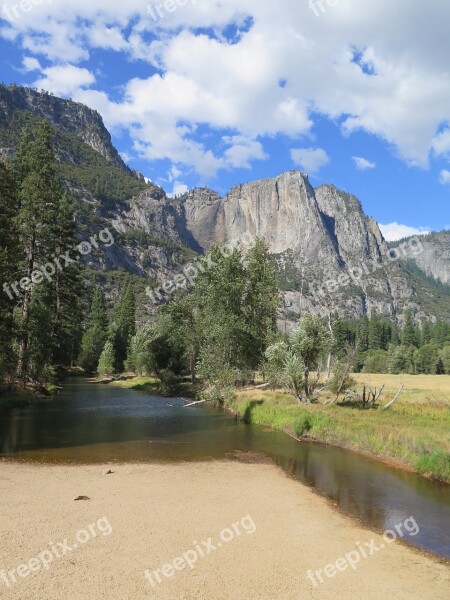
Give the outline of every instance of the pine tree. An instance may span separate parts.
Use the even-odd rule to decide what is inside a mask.
[[[400,331],[397,323],[392,323],[391,326],[391,345],[396,346],[400,345],[401,340],[400,337]]]
[[[422,326],[421,336],[421,340],[423,345],[428,344],[431,342],[432,338],[432,329],[431,325],[429,321],[425,321]]]
[[[17,218],[20,245],[25,251],[25,259],[22,272],[24,284],[21,302],[20,338],[18,355],[17,376],[22,379],[26,376],[27,364],[27,353],[30,340],[29,324],[33,289],[32,276],[38,264],[48,263],[54,248],[52,230],[61,194],[61,189],[56,178],[54,166],[55,160],[51,144],[52,134],[51,126],[43,120],[37,128],[34,137],[28,129],[25,132],[14,161],[14,174],[18,185],[19,207]]]
[[[136,329],[135,314],[136,310],[135,303],[135,297],[132,285],[128,284],[120,300],[116,313],[113,329],[113,343],[115,359],[115,365],[118,372],[123,371],[125,362],[127,358],[129,346],[131,339],[136,334]]]
[[[402,345],[408,347],[418,347],[418,336],[416,328],[413,321],[412,316],[410,310],[406,315],[406,319],[402,334]]]
[[[358,329],[358,347],[360,352],[366,352],[369,348],[369,319],[365,314],[360,321]]]
[[[368,330],[368,344],[369,350],[378,350],[383,349],[383,326],[378,317],[376,313],[372,313],[369,323]]]
[[[82,338],[79,362],[80,366],[88,372],[94,372],[97,368],[101,354],[107,339],[108,329],[108,320],[107,311],[104,294],[101,287],[96,286],[93,293],[90,311],[86,323],[85,331]]]
[[[52,335],[53,353],[53,363],[65,366],[72,366],[78,353],[81,332],[80,323],[82,319],[81,306],[82,282],[81,271],[78,263],[72,263],[68,265],[63,265],[63,269],[57,268],[52,283],[52,289],[54,297],[54,319]],[[59,255],[70,249],[74,248],[77,242],[75,235],[74,209],[71,201],[66,193],[62,192],[59,200],[57,213],[53,229],[55,255]]]
[[[18,208],[18,201],[11,173],[0,158],[0,280],[2,287],[0,291],[0,380],[6,377],[10,377],[14,372],[16,360],[14,354],[14,340],[16,332],[14,327],[13,310],[18,300],[10,286],[17,280],[17,273],[19,254],[20,250],[17,243],[17,231],[15,225],[15,218]]]

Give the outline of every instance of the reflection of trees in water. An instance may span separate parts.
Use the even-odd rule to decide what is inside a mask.
[[[24,409],[10,411],[2,415],[0,422],[0,452],[8,455],[39,450],[61,450],[58,455],[62,458],[62,449],[66,450],[67,457],[73,459],[83,446],[95,447],[96,458],[100,461],[105,455],[105,449],[98,447],[102,444],[109,445],[130,442],[146,442],[146,446],[140,448],[140,456],[136,455],[136,449],[132,449],[133,458],[150,459],[153,454],[160,454],[164,458],[164,449],[155,451],[150,447],[149,440],[166,441],[167,445],[173,439],[175,445],[177,437],[193,435],[200,447],[202,435],[219,437],[215,433],[218,425],[213,419],[201,418],[195,412],[183,411],[180,407],[185,403],[180,399],[164,399],[141,395],[134,390],[109,389],[101,385],[78,384],[74,386],[67,386],[61,396],[51,402]],[[86,452],[82,451],[84,461]],[[127,459],[126,452],[122,459]]]
[[[278,460],[279,464],[291,475],[310,485],[329,498],[337,502],[343,510],[377,527],[383,528],[386,520],[386,512],[383,485],[383,478],[377,475],[377,465],[364,460],[359,456],[327,447],[314,446],[309,444],[304,444],[299,458],[290,458]]]

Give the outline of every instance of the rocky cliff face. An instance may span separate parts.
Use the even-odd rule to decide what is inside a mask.
[[[386,258],[389,249],[376,222],[365,215],[359,202],[355,197],[340,191],[332,186],[323,186],[314,191],[306,175],[292,170],[272,179],[257,181],[233,188],[223,200],[210,190],[193,190],[179,200],[185,217],[186,226],[196,243],[204,250],[214,243],[220,243],[239,239],[248,233],[265,239],[280,269],[294,273],[298,289],[289,289],[290,280],[286,281],[286,303],[293,313],[301,313],[304,309],[323,313],[325,307],[355,316],[374,311],[395,316],[401,307],[414,306],[415,290],[409,283],[399,264],[392,264]],[[354,279],[347,275],[356,271]]]
[[[201,248],[206,249],[213,243],[222,243],[240,239],[246,234],[264,238],[273,254],[281,254],[293,249],[301,261],[307,263],[315,263],[322,276],[328,271],[339,269],[339,260],[323,219],[313,190],[306,176],[297,171],[291,171],[276,178],[258,181],[235,187],[223,200],[212,192],[204,190],[194,190],[181,199],[185,211],[187,228]]]
[[[115,244],[103,252],[85,259],[87,266],[115,279],[115,273],[130,273],[144,286],[162,283],[181,271],[184,265],[213,244],[239,239],[249,234],[265,238],[279,272],[280,286],[283,291],[286,319],[293,319],[305,310],[322,314],[329,309],[350,316],[358,316],[374,311],[397,318],[407,309],[413,309],[419,318],[429,318],[437,314],[450,318],[446,292],[431,285],[426,275],[450,284],[450,231],[424,238],[422,254],[401,255],[401,260],[389,261],[389,249],[376,222],[365,215],[358,199],[327,184],[313,190],[306,175],[293,170],[274,178],[257,181],[235,187],[223,198],[210,189],[194,189],[178,199],[169,199],[161,188],[146,183],[123,163],[99,114],[80,104],[25,88],[0,85],[0,152],[12,157],[22,128],[30,119],[47,118],[57,130],[55,145],[60,167],[61,179],[77,200],[77,218],[80,224],[80,238],[106,227],[114,230]],[[414,273],[404,267],[406,258],[413,259],[418,267]]]
[[[423,253],[416,257],[415,261],[418,267],[428,276],[440,281],[445,284],[450,284],[450,230],[449,230],[420,237],[424,248]]]
[[[6,86],[0,84],[0,121],[4,123],[11,123],[14,114],[18,111],[26,111],[37,117],[47,120],[58,129],[74,134],[89,146],[100,154],[111,163],[124,170],[129,170],[112,143],[110,134],[104,125],[102,118],[99,113],[79,103],[68,100],[61,99],[45,92],[39,92],[33,89],[16,86]]]

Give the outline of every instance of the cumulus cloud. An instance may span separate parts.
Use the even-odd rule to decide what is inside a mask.
[[[302,149],[291,149],[291,157],[294,163],[308,173],[313,175],[317,174],[320,169],[328,164],[330,160],[325,150],[318,148],[306,148]]]
[[[362,171],[374,169],[376,168],[376,163],[370,161],[362,157],[353,156],[352,158],[354,162],[357,169]]]
[[[262,144],[259,142],[243,136],[227,136],[222,139],[226,144],[230,144],[230,148],[225,151],[224,156],[226,163],[233,168],[243,168],[247,169],[251,168],[251,161],[256,160],[263,160],[268,158],[268,156],[264,151]]]
[[[81,88],[92,85],[95,81],[95,77],[88,69],[76,67],[72,65],[63,65],[45,68],[42,71],[43,76],[34,83],[35,87],[52,92],[56,95],[67,96],[78,93]]]
[[[22,61],[23,69],[26,72],[41,71],[41,67],[40,63],[37,59],[33,57],[25,56]]]
[[[147,12],[145,0],[55,0],[43,2],[6,20],[0,35],[21,45],[28,57],[50,61],[37,86],[84,101],[101,112],[110,127],[127,127],[134,143],[134,151],[150,160],[167,159],[193,168],[203,175],[213,176],[220,169],[247,165],[266,156],[265,140],[283,134],[295,147],[303,136],[311,136],[317,116],[339,123],[345,136],[361,130],[387,141],[406,164],[427,167],[431,156],[447,156],[450,151],[450,73],[448,69],[450,4],[447,0],[434,0],[432,10],[423,3],[385,0],[342,0],[317,18],[305,2],[286,0],[270,3],[259,0],[205,0],[185,3],[156,20]],[[122,54],[125,58],[148,65],[148,76],[122,82],[123,95],[113,102],[89,72],[81,63],[90,59],[98,48]],[[220,134],[249,141],[235,143],[229,148],[215,148],[196,137],[196,126],[208,127]]]
[[[424,227],[416,228],[394,222],[389,224],[384,225],[380,224],[380,229],[384,237],[388,241],[396,241],[404,238],[413,236],[418,235],[424,235],[430,233],[430,231]]]
[[[185,184],[181,182],[175,180],[172,192],[168,193],[167,192],[167,196],[173,198],[177,196],[182,195],[189,191],[189,187]]]

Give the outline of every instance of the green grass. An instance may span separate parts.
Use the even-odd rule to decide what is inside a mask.
[[[149,392],[156,395],[167,396],[168,394],[164,392],[161,385],[161,381],[155,377],[123,375],[120,379],[108,383],[108,384],[127,389]],[[198,388],[194,386],[187,380],[182,380],[177,386],[175,391],[169,396],[179,396],[191,398],[197,398]]]
[[[361,410],[337,405],[325,406],[321,404],[301,405],[287,392],[255,391],[238,392],[232,408],[247,422],[268,426],[286,432],[299,438],[305,438],[322,442],[360,452],[385,461],[405,466],[423,475],[450,483],[450,410],[434,401],[426,402],[422,398],[434,395],[435,381],[430,375],[430,392],[415,390],[413,394],[407,389],[404,398],[387,411],[379,410]],[[393,397],[389,390],[382,403]],[[424,386],[424,379],[419,382]]]
[[[135,390],[148,391],[156,393],[158,392],[160,384],[159,380],[153,377],[130,377],[121,379],[111,382],[112,385],[126,389],[131,389]]]
[[[437,451],[435,452],[421,455],[416,462],[415,466],[418,473],[429,476],[433,476],[444,481],[450,481],[450,454],[443,452]]]

